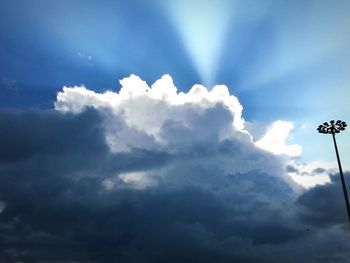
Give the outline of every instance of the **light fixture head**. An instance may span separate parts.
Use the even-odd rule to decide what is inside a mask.
[[[344,131],[347,126],[346,122],[341,120],[337,120],[335,123],[335,120],[331,120],[329,125],[329,123],[327,122],[322,123],[324,124],[319,125],[317,129],[319,133],[327,134],[331,134],[340,133],[340,131]]]

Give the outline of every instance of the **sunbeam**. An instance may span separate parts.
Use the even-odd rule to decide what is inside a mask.
[[[214,84],[215,78],[218,68],[219,59],[229,24],[229,20],[234,16],[232,5],[232,1],[224,0],[211,0],[202,1],[198,0],[190,1],[181,0],[179,1],[165,1],[161,3],[169,14],[186,48],[188,53],[192,60],[204,84],[210,86]]]

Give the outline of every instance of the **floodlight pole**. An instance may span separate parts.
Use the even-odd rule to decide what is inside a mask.
[[[347,127],[347,125],[345,121],[338,120],[336,123],[334,120],[331,120],[329,125],[327,122],[326,122],[320,125],[317,129],[319,133],[328,134],[332,134],[333,140],[334,145],[337,159],[341,181],[344,197],[346,207],[348,216],[349,224],[350,222],[350,206],[348,194],[341,164],[340,160],[339,153],[336,141],[335,134],[345,130],[345,127]]]
[[[346,205],[348,217],[349,222],[350,224],[350,206],[347,189],[346,187],[345,180],[343,173],[343,172],[340,160],[338,149],[335,136],[335,132],[332,132],[332,135],[337,159],[339,170],[342,186],[344,197]]]

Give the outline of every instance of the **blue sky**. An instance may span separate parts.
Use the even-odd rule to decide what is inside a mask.
[[[6,0],[0,2],[0,179],[0,244],[13,250],[0,250],[0,256],[10,262],[45,259],[49,262],[109,262],[116,260],[127,262],[225,262],[282,262],[294,255],[297,261],[306,258],[310,262],[329,262],[341,258],[349,259],[346,227],[339,179],[325,163],[336,161],[331,137],[317,134],[317,125],[332,119],[350,121],[350,28],[350,1],[300,1],[178,0],[82,1]],[[275,121],[283,127],[274,134],[287,149],[291,145],[302,146],[302,156],[279,155],[260,148],[250,138],[259,141]],[[286,175],[286,171],[300,175],[309,182],[321,174],[329,173],[329,184],[303,189]],[[337,137],[344,168],[350,171],[350,134],[346,131]],[[24,254],[22,241],[24,235],[24,244],[31,248]],[[247,131],[240,127],[242,113]],[[156,87],[146,87],[142,80],[150,85],[158,80]],[[211,89],[218,84],[226,85],[228,89],[222,88]],[[185,251],[188,246],[195,251],[190,255]],[[325,196],[330,198],[318,203]]]
[[[127,1],[105,1],[101,4],[94,1],[29,1],[3,1],[1,5],[1,60],[0,64],[1,82],[0,106],[15,108],[52,108],[56,93],[65,85],[83,84],[95,90],[119,89],[118,80],[135,73],[151,84],[163,74],[170,74],[180,90],[187,91],[194,83],[202,83],[210,87],[215,84],[225,84],[240,100],[244,108],[244,118],[249,121],[271,122],[278,119],[292,121],[296,124],[295,141],[304,145],[304,156],[308,161],[312,158],[330,161],[333,157],[325,138],[316,136],[313,129],[320,122],[334,118],[347,119],[350,110],[347,102],[349,86],[349,20],[347,13],[350,4],[346,1],[263,1],[217,1]],[[349,137],[342,134],[344,147],[344,153],[349,154]],[[312,150],[320,144],[325,150]],[[307,125],[307,129],[299,130],[302,125]],[[343,160],[349,168],[350,161]]]

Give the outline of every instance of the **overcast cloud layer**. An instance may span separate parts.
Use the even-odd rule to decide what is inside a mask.
[[[210,91],[196,84],[188,93],[178,93],[169,76],[165,76],[150,87],[137,76],[131,76],[121,81],[120,93],[110,92],[99,94],[84,87],[65,87],[57,96],[55,111],[0,111],[0,262],[346,262],[350,261],[348,229],[340,184],[337,176],[321,165],[303,164],[298,158],[302,150],[300,146],[286,143],[293,126],[290,122],[278,121],[272,124],[265,135],[255,140],[245,127],[241,106],[237,98],[230,94],[225,86],[216,86]],[[329,183],[305,189],[294,181],[296,177],[327,178]],[[271,140],[274,134],[282,135],[276,140]]]

